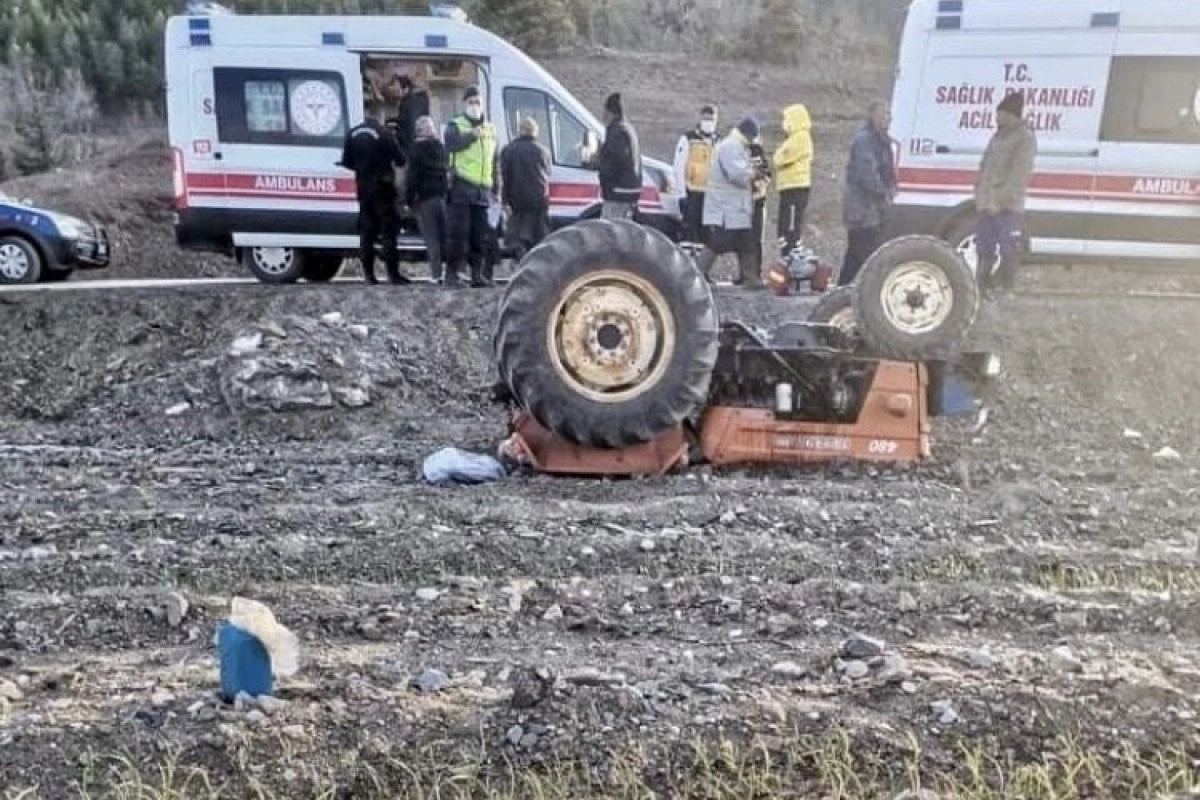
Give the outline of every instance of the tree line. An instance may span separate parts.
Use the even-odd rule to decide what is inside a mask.
[[[900,0],[689,0],[464,0],[460,3],[474,21],[502,35],[534,54],[559,52],[578,44],[635,49],[695,50],[708,55],[757,58],[784,63],[798,59],[811,28],[826,30],[829,16],[850,16],[860,25],[895,16]],[[36,73],[38,80],[81,82],[89,88],[101,113],[119,113],[135,108],[153,108],[161,104],[163,88],[162,54],[164,21],[172,14],[184,12],[186,0],[7,0],[0,4],[0,65]],[[239,13],[428,14],[429,0],[228,0],[223,4]]]

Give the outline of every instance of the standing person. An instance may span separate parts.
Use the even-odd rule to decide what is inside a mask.
[[[422,116],[417,119],[414,126],[415,139],[408,165],[406,185],[406,200],[410,208],[414,209],[425,244],[431,276],[436,283],[443,280],[443,263],[447,231],[446,196],[449,187],[447,151],[439,138],[436,125],[430,116]],[[456,281],[446,280],[447,285],[454,285]]]
[[[756,171],[751,161],[750,144],[759,135],[758,123],[752,118],[746,118],[717,145],[710,170],[706,193],[703,222],[710,228],[705,246],[698,259],[698,264],[703,274],[711,281],[711,270],[718,255],[731,252],[737,253],[740,275],[735,284],[757,289],[764,286],[761,274],[761,264],[755,261],[756,249],[753,244],[753,194]]]
[[[605,101],[604,114],[606,129],[605,139],[596,157],[603,203],[602,216],[607,219],[635,219],[642,190],[642,171],[640,147],[636,131],[625,119],[622,100],[619,93],[612,93]]]
[[[704,197],[707,185],[709,166],[717,140],[718,109],[712,105],[706,105],[701,110],[697,126],[683,135],[677,144],[674,160],[676,185],[685,188],[686,194],[683,206],[683,241],[700,244],[704,242],[703,211]]]
[[[844,262],[838,280],[839,286],[852,284],[865,261],[883,244],[887,216],[897,190],[893,151],[888,133],[891,121],[890,107],[883,101],[875,101],[870,107],[868,119],[856,134],[853,140],[847,168],[843,215],[848,239]]]
[[[490,285],[490,278],[484,273],[489,229],[488,209],[496,202],[499,181],[496,130],[485,117],[482,97],[476,87],[469,87],[464,94],[465,109],[446,126],[445,144],[451,160],[451,183],[447,213],[448,225],[446,282],[457,282],[462,265],[469,264],[471,286],[476,288]]]
[[[376,241],[382,236],[384,257],[389,283],[398,284],[411,282],[399,272],[397,244],[399,229],[395,168],[405,163],[394,136],[383,122],[385,107],[381,101],[372,100],[368,105],[366,120],[347,132],[339,165],[355,173],[357,197],[359,207],[358,226],[360,237],[360,254],[365,281],[371,285],[378,282],[374,269]]]
[[[1019,262],[1020,245],[1027,187],[1033,172],[1038,146],[1036,136],[1023,121],[1024,99],[1022,93],[1012,93],[1003,99],[997,109],[997,128],[984,153],[975,185],[974,200],[979,216],[976,237],[978,258],[977,281],[987,293],[997,288],[1007,291],[1013,290]]]
[[[503,202],[510,210],[507,237],[518,261],[549,234],[549,193],[552,162],[549,150],[538,141],[539,126],[533,117],[523,117],[519,124],[519,136],[502,150],[500,156]]]
[[[782,256],[787,256],[803,239],[804,219],[810,196],[812,180],[812,164],[814,152],[809,111],[804,104],[793,104],[783,109],[783,127],[787,137],[781,146],[775,151],[774,160],[779,200],[777,233]]]
[[[401,152],[407,157],[417,138],[416,125],[417,120],[430,115],[430,100],[427,91],[415,85],[410,76],[401,75],[394,79],[400,91],[396,117],[388,121],[395,129]]]
[[[752,215],[752,231],[755,260],[761,269],[763,262],[764,249],[763,241],[766,219],[766,205],[768,194],[768,189],[772,179],[772,171],[765,154],[760,137],[756,137],[748,146],[752,166],[755,172],[752,191],[753,206]]]

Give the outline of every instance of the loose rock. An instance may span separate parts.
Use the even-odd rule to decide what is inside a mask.
[[[0,681],[0,698],[16,703],[22,700],[23,694],[17,685],[11,681],[6,679]]]
[[[770,635],[775,636],[783,636],[793,633],[801,627],[801,622],[789,614],[785,613],[778,613],[770,616],[767,621],[767,630]]]
[[[842,664],[842,670],[845,676],[853,680],[860,680],[867,677],[870,673],[870,668],[865,661],[858,660],[852,660]]]
[[[803,678],[809,673],[806,667],[795,662],[786,661],[776,664],[770,668],[771,673],[782,678],[796,680]]]
[[[186,598],[180,592],[170,592],[165,599],[165,612],[168,625],[173,628],[177,628],[181,625],[189,610],[189,604]]]
[[[549,622],[554,622],[563,619],[564,615],[562,608],[558,604],[554,604],[545,611],[542,617],[543,620]]]
[[[435,669],[428,669],[413,681],[413,685],[423,693],[427,694],[439,692],[450,685],[450,678],[442,671]]]
[[[887,646],[884,641],[860,634],[855,634],[842,642],[840,649],[843,658],[853,660],[862,660],[874,658],[883,655]]]
[[[941,700],[931,703],[930,707],[939,725],[951,725],[958,721],[959,716],[953,705],[952,701],[948,700]]]
[[[998,659],[985,649],[976,649],[968,652],[965,657],[965,661],[971,668],[979,670],[990,670],[996,667],[998,663]]]
[[[1060,671],[1075,673],[1080,673],[1084,671],[1084,666],[1082,662],[1073,652],[1070,647],[1064,646],[1054,648],[1051,652],[1049,659],[1051,666]]]
[[[902,613],[911,613],[916,612],[919,608],[919,604],[917,600],[911,593],[905,592],[901,592],[898,598],[897,605],[898,610]]]

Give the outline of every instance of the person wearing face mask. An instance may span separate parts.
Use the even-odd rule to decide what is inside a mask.
[[[707,105],[702,108],[697,126],[683,135],[677,144],[674,160],[676,185],[685,188],[686,194],[683,206],[683,242],[704,244],[703,206],[708,177],[709,165],[717,139],[718,109],[712,105]]]
[[[490,233],[489,210],[498,200],[500,179],[497,136],[493,124],[485,118],[482,98],[477,87],[469,87],[464,94],[465,110],[449,122],[445,131],[445,147],[450,156],[451,182],[448,198],[447,215],[448,224],[446,285],[456,285],[463,266],[469,263],[471,287],[483,287],[492,285],[492,276],[488,273],[487,244]]]

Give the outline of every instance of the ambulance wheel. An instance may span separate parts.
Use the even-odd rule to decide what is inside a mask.
[[[976,233],[978,218],[973,212],[964,211],[950,225],[945,239],[959,254],[973,275],[977,277],[978,257],[976,246]]]
[[[303,252],[294,248],[282,247],[250,247],[242,251],[243,262],[257,279],[264,283],[277,284],[294,283],[303,276],[305,257]]]
[[[502,295],[493,343],[500,379],[538,423],[567,441],[584,446],[618,448],[650,441],[686,420],[705,403],[718,353],[718,320],[711,289],[691,260],[662,234],[629,221],[583,220],[553,233],[527,254]]]
[[[0,237],[0,284],[30,284],[38,282],[42,272],[42,258],[36,247],[26,239],[16,236]]]
[[[334,280],[342,270],[344,259],[340,253],[332,253],[321,251],[311,251],[306,253],[303,260],[302,275],[307,282],[324,283]]]
[[[880,357],[913,362],[953,360],[975,321],[979,306],[979,291],[970,269],[951,245],[939,238],[930,236],[907,236],[886,243],[867,260],[856,281],[853,302],[859,332],[869,351]]]

